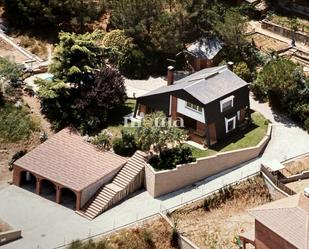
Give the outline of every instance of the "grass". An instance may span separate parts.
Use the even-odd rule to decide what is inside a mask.
[[[13,104],[7,103],[0,107],[0,141],[5,142],[17,142],[24,139],[28,138],[33,132],[38,130],[39,126],[38,122],[33,119],[29,114],[27,109],[24,107],[20,108],[16,108]]]
[[[134,112],[136,101],[135,99],[128,99],[125,103],[125,105],[112,111],[109,118],[107,127],[106,128],[112,133],[114,137],[120,137],[121,133],[121,131],[124,127],[123,122],[124,124],[124,120],[123,117],[128,114]]]
[[[263,139],[267,132],[268,126],[268,122],[259,112],[253,112],[252,115],[252,120],[253,124],[246,131],[242,133],[237,133],[232,136],[224,141],[215,146],[211,149],[205,150],[201,150],[197,148],[190,145],[186,145],[192,149],[193,155],[194,157],[199,158],[214,155],[219,152],[223,152],[245,148],[255,146]]]

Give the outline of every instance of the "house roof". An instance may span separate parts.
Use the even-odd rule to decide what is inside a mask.
[[[300,249],[309,249],[309,198],[300,192],[299,194],[294,195],[250,210],[249,213],[257,220],[264,225],[283,238],[291,244]]]
[[[77,132],[67,128],[62,130],[15,162],[14,164],[26,170],[31,172],[76,191],[80,191],[84,189],[120,167],[126,163],[126,159],[110,152],[101,152],[88,142],[84,141],[83,137]]]
[[[212,59],[221,51],[222,47],[222,43],[217,37],[213,37],[209,38],[210,37],[205,37],[198,40],[191,44],[187,47],[187,51],[194,56],[198,58],[201,58]]]
[[[180,80],[175,81],[173,85],[165,86],[159,88],[149,92],[139,97],[142,98],[159,94],[168,93],[181,90],[184,90],[200,102],[205,105],[249,84],[243,80],[227,68],[227,66],[219,66],[217,67],[207,68],[199,71],[188,76]]]

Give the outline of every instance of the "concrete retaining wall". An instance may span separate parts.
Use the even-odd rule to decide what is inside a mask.
[[[0,246],[2,245],[18,239],[21,238],[21,230],[12,230],[8,231],[0,233]]]
[[[290,29],[276,24],[272,22],[265,19],[262,22],[261,26],[262,28],[270,31],[279,35],[292,39],[294,31]],[[307,44],[309,43],[309,35],[305,33],[298,31],[296,32],[295,33],[295,40],[302,43]]]
[[[154,198],[177,190],[184,187],[192,184],[213,175],[231,168],[237,165],[257,157],[264,151],[271,137],[271,126],[270,124],[266,135],[258,145],[253,147],[221,153],[219,153],[213,156],[197,159],[197,162],[182,165],[178,165],[175,169],[156,172],[148,163],[145,168],[146,189]]]

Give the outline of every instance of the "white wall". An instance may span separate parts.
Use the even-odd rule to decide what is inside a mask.
[[[201,113],[197,111],[193,110],[190,109],[186,107],[186,101],[183,100],[178,98],[177,101],[177,112],[189,117],[203,123],[205,123],[205,121],[204,108],[203,108]]]

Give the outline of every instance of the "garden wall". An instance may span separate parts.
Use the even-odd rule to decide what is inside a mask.
[[[271,132],[272,128],[269,124],[266,136],[263,138],[257,146],[227,152],[219,153],[213,156],[197,159],[197,162],[177,166],[176,168],[171,170],[155,171],[148,163],[145,168],[145,183],[147,191],[154,197],[158,197],[165,194],[172,192],[184,187],[192,184],[213,175],[231,168],[237,165],[257,157],[264,151],[271,137]]]
[[[265,19],[261,21],[263,22],[262,23],[261,27],[272,32],[288,38],[292,39],[294,31],[290,29],[276,24]],[[309,36],[305,33],[301,32],[297,31],[299,32],[295,32],[295,40],[302,43],[307,44],[309,43]]]

